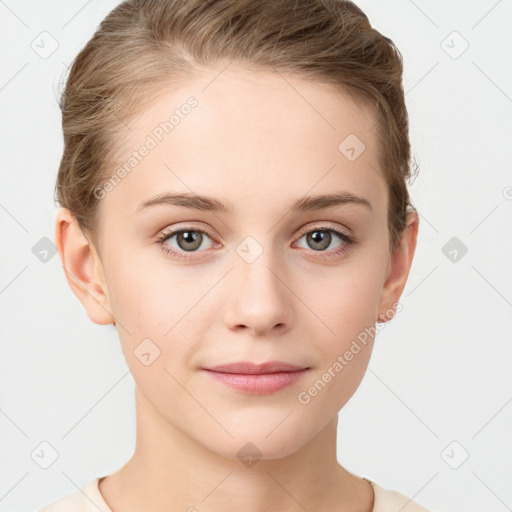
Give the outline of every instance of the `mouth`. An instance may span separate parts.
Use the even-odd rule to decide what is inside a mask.
[[[207,368],[203,368],[203,371],[216,381],[245,393],[260,395],[275,393],[299,381],[311,368],[289,364],[279,361],[272,361],[266,363],[258,364],[247,362],[240,362],[223,365],[219,365]]]
[[[289,372],[298,371],[310,368],[279,361],[271,361],[257,364],[257,363],[242,361],[204,368],[207,370],[226,373],[247,374],[264,374],[282,372]]]

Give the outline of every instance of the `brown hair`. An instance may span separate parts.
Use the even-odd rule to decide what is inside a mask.
[[[99,246],[100,201],[93,192],[105,179],[122,154],[127,119],[143,109],[163,87],[173,83],[183,82],[201,72],[201,68],[217,66],[222,61],[234,61],[255,70],[284,71],[318,83],[332,84],[339,89],[347,91],[372,108],[376,121],[376,130],[379,142],[379,163],[389,189],[388,224],[391,251],[395,249],[406,224],[406,211],[410,204],[406,181],[411,177],[408,120],[402,83],[402,56],[392,41],[373,28],[361,9],[348,0],[126,0],[111,11],[73,62],[60,102],[64,140],[64,147],[55,189],[55,200],[73,213],[83,233]]]

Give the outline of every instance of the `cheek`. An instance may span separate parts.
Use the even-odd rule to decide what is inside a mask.
[[[126,255],[121,255],[111,263],[109,271],[109,289],[111,288],[115,295],[111,295],[116,318],[125,325],[129,332],[136,331],[138,335],[162,337],[179,322],[206,291],[210,285],[209,280],[200,276],[193,279],[183,269],[175,268],[165,262],[164,255],[155,263],[149,264],[144,252],[139,250],[141,256],[137,258]],[[149,250],[158,253],[159,249],[156,247]]]
[[[115,316],[119,320],[117,328],[124,356],[136,383],[150,395],[162,390],[174,394],[179,393],[181,389],[171,374],[181,383],[186,377],[186,362],[197,348],[197,340],[202,338],[199,331],[211,324],[205,316],[212,308],[205,309],[201,300],[212,286],[212,279],[205,276],[193,280],[179,271],[161,270],[145,265],[138,267],[127,258],[120,258],[110,273],[111,285],[116,294],[112,298],[115,305]]]
[[[366,262],[361,259],[358,263],[340,270],[338,278],[333,280],[332,274],[323,282],[317,280],[313,292],[308,295],[308,306],[317,313],[318,321],[315,336],[315,349],[320,363],[315,374],[307,384],[310,389],[302,389],[306,394],[304,401],[299,403],[316,403],[329,408],[333,414],[347,402],[359,385],[364,376],[372,352],[382,275],[381,264]]]
[[[364,343],[357,341],[353,344],[349,344],[346,350],[340,350],[329,359],[312,376],[310,380],[305,382],[303,388],[299,390],[296,399],[299,408],[312,422],[327,421],[336,415],[351,398],[359,386],[365,374],[371,353],[373,342],[370,338]]]
[[[311,377],[304,385],[297,396],[297,402],[307,413],[310,417],[331,418],[348,402],[360,384],[365,374],[370,358],[374,340],[380,281],[376,270],[372,275],[369,271],[342,276],[334,285],[328,288],[329,293],[311,295],[312,304],[311,308],[319,312],[320,321],[314,337],[316,341],[315,348],[319,363]]]
[[[317,316],[318,334],[317,339],[324,340],[327,353],[340,350],[361,332],[367,328],[374,325],[376,321],[382,280],[382,273],[381,264],[366,262],[361,259],[353,265],[342,267],[335,273],[331,270],[323,276],[318,276],[306,282],[300,293],[306,298],[305,302]]]

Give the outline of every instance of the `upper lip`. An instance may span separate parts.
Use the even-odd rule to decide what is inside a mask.
[[[308,368],[302,366],[298,366],[280,361],[271,361],[258,364],[250,362],[238,362],[204,368],[204,369],[217,372],[244,374],[263,374],[281,372],[289,372],[303,370]]]

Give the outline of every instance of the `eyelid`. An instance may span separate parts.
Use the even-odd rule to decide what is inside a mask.
[[[333,225],[332,222],[326,221],[316,221],[312,224],[309,224],[299,230],[299,235],[302,236],[316,229],[321,230],[328,230],[332,229],[332,230],[340,232],[348,237],[352,237],[352,232],[349,228],[343,227],[338,227],[337,225]]]
[[[165,234],[170,237],[180,231],[195,230],[205,233],[211,238],[214,243],[216,243],[216,237],[212,235],[211,231],[204,226],[198,227],[192,223],[195,221],[189,221],[187,222],[177,223],[171,227],[160,230],[158,234],[162,236]],[[301,237],[315,229],[324,230],[332,229],[332,230],[340,232],[348,237],[353,237],[352,232],[349,228],[343,227],[341,228],[329,221],[316,221],[311,224],[306,225],[299,230],[297,236]]]
[[[165,234],[170,235],[175,234],[181,231],[197,231],[205,233],[213,240],[215,239],[210,229],[199,223],[199,226],[195,225],[194,221],[188,221],[174,224],[163,229],[159,230],[158,234],[161,235]]]

